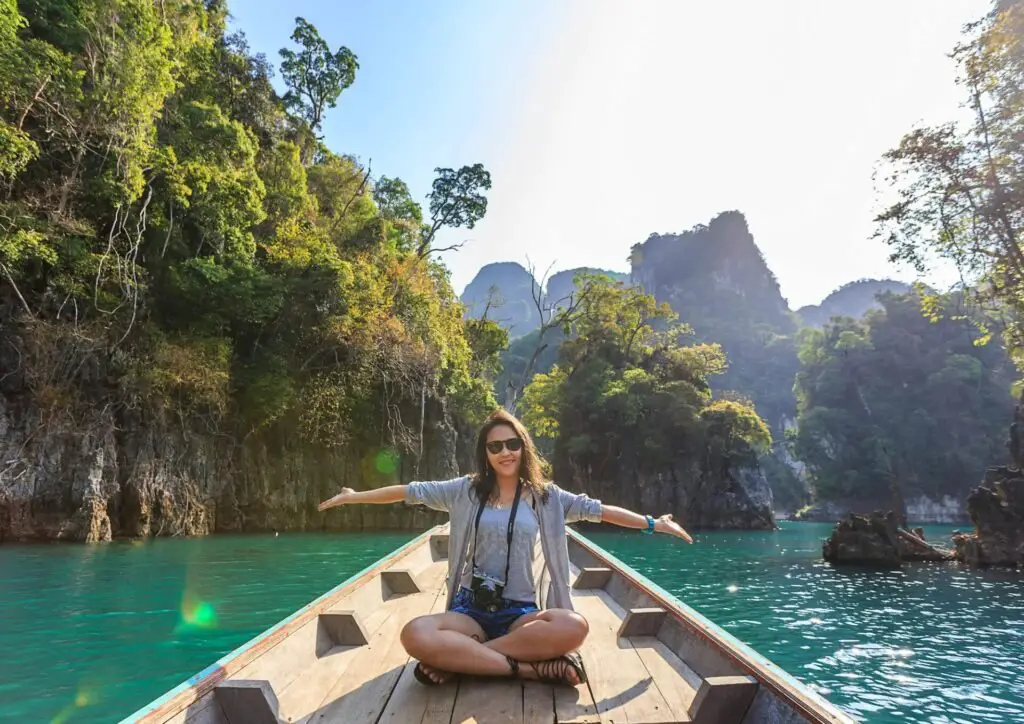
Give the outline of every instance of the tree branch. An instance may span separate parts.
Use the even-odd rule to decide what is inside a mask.
[[[0,262],[0,268],[10,283],[15,293],[21,302],[29,316],[34,319],[34,315],[29,305],[20,291],[10,271],[6,265]]]
[[[417,255],[419,259],[423,259],[433,253],[439,253],[448,251],[458,250],[464,247],[467,241],[463,241],[446,247],[434,248],[430,246]]]
[[[362,180],[356,191],[343,208],[331,227],[330,232],[332,235],[336,230],[338,225],[345,217],[352,203],[354,203],[355,199],[363,195],[371,173],[372,165],[372,159],[369,159],[367,167]]]

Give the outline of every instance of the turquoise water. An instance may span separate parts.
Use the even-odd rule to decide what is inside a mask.
[[[671,539],[604,530],[589,535],[598,543],[860,719],[872,722],[1024,722],[1024,685],[1017,673],[1024,655],[1024,580],[1014,572],[973,572],[946,565],[921,565],[894,572],[837,571],[820,561],[820,544],[831,526],[784,522],[781,532],[703,532],[692,547]],[[111,722],[127,715],[412,537],[408,534],[297,535],[239,536],[102,545],[0,546],[0,704],[0,722]],[[947,538],[952,528],[925,528],[929,539]]]

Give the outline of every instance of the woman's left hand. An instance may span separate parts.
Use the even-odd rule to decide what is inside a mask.
[[[691,544],[693,543],[693,539],[680,525],[673,520],[672,514],[665,514],[655,520],[655,532],[669,534],[682,539]]]

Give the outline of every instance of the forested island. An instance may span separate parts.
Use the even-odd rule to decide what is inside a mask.
[[[914,522],[966,520],[968,496],[991,466],[1008,462],[1005,441],[1020,372],[1018,316],[1024,210],[1020,133],[1023,67],[1021,4],[1004,2],[966,33],[956,53],[976,124],[913,130],[885,158],[898,201],[875,220],[894,257],[924,272],[936,258],[960,266],[964,283],[945,291],[886,279],[852,280],[817,305],[791,310],[741,210],[727,210],[690,229],[622,243],[629,269],[572,268],[550,275],[509,260],[487,265],[459,296],[437,254],[440,231],[472,227],[485,216],[492,176],[480,163],[439,169],[422,204],[402,180],[325,144],[322,125],[360,73],[357,51],[330,45],[301,17],[275,67],[228,26],[225,2],[122,0],[0,2],[0,540],[87,540],[237,531],[423,527],[435,518],[414,508],[346,508],[318,515],[315,504],[344,484],[362,488],[402,480],[451,477],[471,466],[474,426],[499,404],[521,415],[535,433],[557,481],[612,503],[668,511],[693,528],[774,528],[777,514],[832,521],[852,510],[893,509]],[[271,82],[276,71],[288,90],[280,94]]]

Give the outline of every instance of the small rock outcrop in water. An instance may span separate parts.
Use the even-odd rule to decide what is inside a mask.
[[[967,511],[976,529],[974,533],[954,535],[957,559],[971,566],[1024,566],[1024,471],[1024,393],[1015,407],[1014,422],[1010,425],[1008,447],[1012,465],[988,468],[980,486],[972,491],[967,499]]]
[[[1019,566],[1024,564],[1024,473],[1005,466],[989,469],[982,485],[972,491],[967,500],[967,509],[977,530],[973,533],[953,536],[957,558],[967,564],[974,566]]]
[[[823,545],[823,559],[834,564],[870,565],[884,567],[898,567],[905,561],[946,561],[954,559],[952,552],[930,545],[916,531],[912,533],[899,528],[895,514],[875,512],[869,516],[851,514],[844,520],[837,523],[830,537]]]

